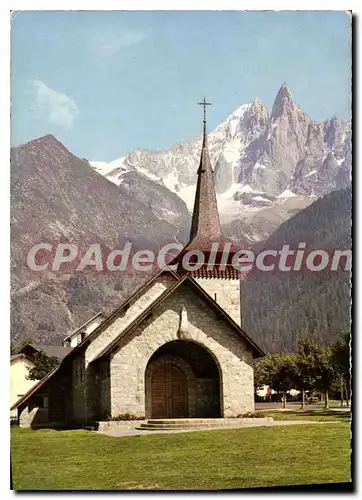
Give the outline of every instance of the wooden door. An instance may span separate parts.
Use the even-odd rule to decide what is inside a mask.
[[[166,374],[165,365],[160,365],[153,373],[151,383],[151,401],[152,405],[151,418],[162,418],[167,417],[167,410],[166,387]]]
[[[170,399],[169,397],[170,405],[170,418],[179,417],[177,418],[187,417],[187,381],[186,376],[183,370],[173,364],[168,364],[169,370],[169,381]]]
[[[187,384],[187,379],[183,370],[174,364],[170,363],[165,363],[157,368],[153,374],[151,383],[152,411],[152,418],[178,418],[187,417],[187,401],[188,397]]]

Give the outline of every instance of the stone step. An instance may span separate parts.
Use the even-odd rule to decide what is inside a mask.
[[[193,423],[183,424],[153,424],[148,423],[144,424],[141,424],[137,429],[160,430],[182,429],[191,428],[200,428],[215,427],[219,427],[211,423],[205,424],[207,423],[199,423],[191,424]],[[220,426],[220,427],[224,427],[225,426]]]
[[[149,424],[171,424],[186,425],[190,424],[194,425],[199,424],[208,424],[223,425],[226,419],[220,418],[212,418],[208,419],[204,418],[203,419],[193,418],[182,418],[178,419],[150,419],[146,422]]]
[[[176,430],[197,429],[205,429],[208,427],[197,426],[199,427],[193,427],[177,426],[177,425],[170,427],[172,426],[149,426],[146,424],[135,428],[136,430],[149,431],[167,431]]]
[[[150,419],[146,422],[141,424],[136,428],[139,430],[169,430],[215,428],[233,428],[242,426],[244,424],[252,424],[256,425],[269,424],[274,420],[271,418],[251,418],[229,419],[225,419],[221,418],[217,419],[197,419],[191,418],[189,419]]]

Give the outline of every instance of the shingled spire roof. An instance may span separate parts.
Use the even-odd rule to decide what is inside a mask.
[[[203,132],[203,137],[201,154],[199,167],[197,172],[198,176],[191,228],[189,241],[183,250],[209,250],[213,242],[222,242],[222,235],[216,197],[213,180],[213,173],[210,161],[207,143],[206,122],[206,106],[211,104],[205,101],[197,104],[203,105],[204,109]]]

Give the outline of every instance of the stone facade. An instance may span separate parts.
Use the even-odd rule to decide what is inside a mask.
[[[72,406],[73,414],[76,420],[83,421],[87,420],[87,390],[86,392],[87,384],[87,379],[89,375],[86,376],[84,362],[84,355],[80,355],[73,360],[72,365]]]
[[[194,277],[195,280],[210,296],[214,300],[222,307],[237,324],[241,327],[241,304],[240,279],[224,279],[204,278]]]
[[[121,311],[120,315],[106,330],[102,331],[98,337],[92,341],[86,351],[85,360],[85,366],[87,367],[90,362],[95,359],[98,354],[128,326],[134,320],[150,305],[168,289],[173,284],[176,279],[166,273],[159,276],[156,280],[152,282],[144,289],[140,295],[135,297],[128,307]]]
[[[245,338],[203,298],[187,280],[151,309],[149,314],[120,338],[113,351],[103,357],[96,358],[120,333],[175,282],[171,275],[163,274],[144,289],[116,319],[101,331],[95,339],[75,356],[64,363],[59,371],[41,390],[50,396],[49,421],[70,421],[81,423],[113,417],[126,413],[134,414],[138,418],[151,418],[151,400],[150,383],[152,372],[158,364],[172,360],[173,364],[180,367],[187,378],[188,404],[188,416],[197,418],[234,417],[254,410],[254,394],[252,361],[254,350]],[[21,422],[26,425],[34,419],[35,414],[40,415],[39,411],[33,412],[34,401],[31,397],[26,408],[22,408]],[[220,281],[212,288],[220,293],[227,288],[223,283],[235,285],[233,281],[223,281],[219,287]],[[237,289],[230,286],[230,294]]]
[[[128,412],[135,413],[138,417],[145,416],[146,403],[145,398],[145,375],[148,362],[155,351],[167,343],[179,339],[179,330],[181,313],[183,308],[187,311],[188,323],[188,330],[183,329],[182,339],[197,343],[205,348],[213,357],[218,366],[220,374],[220,384],[221,416],[228,417],[236,416],[247,412],[254,411],[252,352],[244,339],[238,337],[231,326],[206,305],[204,301],[185,285],[181,285],[178,289],[156,308],[151,316],[136,327],[120,342],[119,350],[112,355],[110,368],[111,412],[113,416]]]

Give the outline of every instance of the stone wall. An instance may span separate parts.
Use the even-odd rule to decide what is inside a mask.
[[[219,381],[218,379],[198,378],[196,380],[196,400],[195,417],[211,418],[220,417],[219,400],[220,398]]]
[[[176,281],[171,275],[165,273],[160,275],[155,281],[146,286],[140,295],[136,297],[132,303],[120,313],[120,315],[110,326],[100,333],[98,337],[94,339],[86,350],[85,361],[86,366],[112,341],[134,320],[138,317],[138,315],[161,295]]]
[[[110,359],[108,356],[100,365],[100,379],[99,383],[100,395],[100,411],[101,415],[111,415],[111,405],[110,382]]]
[[[65,361],[58,371],[48,380],[29,398],[27,402],[18,409],[19,426],[31,426],[51,422],[64,422],[73,420],[72,395],[72,366],[69,361]]]
[[[120,349],[111,356],[111,411],[113,416],[128,412],[141,416],[145,416],[145,373],[148,362],[154,352],[160,347],[166,343],[180,338],[179,328],[182,309],[186,311],[187,319],[182,329],[182,338],[199,344],[207,349],[213,356],[219,367],[221,383],[221,416],[226,417],[236,416],[247,412],[254,411],[254,396],[252,360],[252,351],[247,346],[247,342],[236,334],[235,330],[222,318],[209,307],[207,303],[184,283],[176,291],[154,310],[152,315],[143,321],[121,340]]]
[[[49,415],[48,408],[40,408],[34,404],[30,401],[27,405],[23,406],[18,409],[18,422],[20,427],[25,428],[33,427],[40,424],[45,423],[49,421]]]
[[[223,308],[238,325],[241,326],[241,314],[240,291],[240,279],[235,279],[194,278],[195,280],[211,297],[214,300]]]
[[[40,408],[36,407],[31,408],[30,406],[26,405],[27,406],[19,407],[18,412],[18,422],[20,427],[27,428],[37,423],[37,416],[39,409]]]
[[[72,394],[72,369],[71,362],[65,362],[61,369],[52,377],[49,380],[42,388],[48,395],[49,403],[49,420],[51,421],[62,422],[73,419]]]
[[[88,417],[87,410],[87,378],[89,378],[88,373],[86,375],[84,353],[83,355],[79,355],[73,359],[72,364],[72,398],[73,420],[80,422],[86,421]]]
[[[141,426],[141,424],[147,423],[146,422],[146,420],[130,420],[128,421],[101,421],[99,422],[97,431],[100,432],[104,432],[111,431],[115,429],[121,431],[132,431]]]
[[[87,399],[87,417],[91,420],[102,420],[111,414],[110,403],[110,392],[109,357],[88,365],[87,371],[87,385],[86,389]]]

